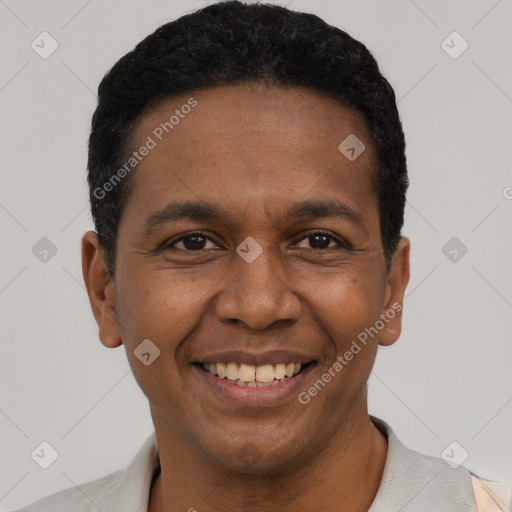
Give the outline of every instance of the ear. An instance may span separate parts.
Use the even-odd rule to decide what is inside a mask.
[[[82,238],[82,271],[92,310],[99,329],[99,338],[103,345],[108,348],[114,348],[120,346],[122,343],[117,320],[115,295],[113,282],[108,272],[107,267],[104,261],[104,253],[103,249],[100,245],[96,233],[89,231]]]
[[[410,273],[409,261],[410,249],[410,240],[406,237],[401,237],[391,263],[388,273],[383,307],[381,317],[385,326],[381,329],[379,337],[379,344],[383,346],[389,346],[396,342],[401,333],[402,321],[403,299],[405,290],[409,281]]]

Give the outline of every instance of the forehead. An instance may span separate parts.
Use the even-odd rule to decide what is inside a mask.
[[[342,199],[355,210],[361,209],[361,202],[375,201],[370,180],[376,169],[374,153],[364,119],[357,111],[319,93],[299,88],[269,87],[257,83],[217,87],[163,100],[144,112],[134,129],[132,137],[132,149],[136,150],[151,141],[152,148],[139,163],[135,175],[134,195],[139,202],[152,204],[153,210],[178,197],[198,201],[216,197],[235,206],[264,203],[269,200],[272,204],[284,203],[289,199],[307,199],[308,195]],[[350,159],[341,151],[354,143],[354,139],[364,144],[364,151],[355,159]]]

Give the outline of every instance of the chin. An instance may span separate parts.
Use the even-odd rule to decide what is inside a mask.
[[[297,464],[297,457],[302,450],[298,447],[298,443],[291,440],[288,432],[282,435],[280,440],[287,439],[285,444],[277,444],[269,438],[264,439],[252,437],[233,439],[233,437],[221,440],[208,439],[208,446],[203,447],[204,453],[216,462],[229,470],[254,475],[260,474],[265,475],[282,471]],[[215,444],[210,445],[211,441]]]

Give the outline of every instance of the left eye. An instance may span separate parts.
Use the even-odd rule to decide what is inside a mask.
[[[309,234],[300,241],[309,240],[310,247],[315,250],[328,249],[330,245],[331,241],[334,241],[336,245],[340,247],[344,247],[344,245],[331,235],[327,233],[319,232],[315,232]]]
[[[216,245],[205,233],[199,232],[188,234],[169,244],[165,247],[166,249],[175,248],[188,251],[196,251],[205,250],[209,249],[205,245],[209,241],[216,246]],[[331,248],[330,246],[333,241],[338,247],[345,247],[345,245],[328,233],[320,232],[314,232],[308,234],[299,241],[300,242],[308,240],[310,247],[314,250],[319,250]],[[176,247],[181,243],[183,247]]]
[[[167,246],[166,248],[174,248],[177,244],[182,243],[184,249],[188,251],[194,251],[205,250],[204,244],[207,240],[211,241],[211,239],[201,232],[192,233],[182,237]]]

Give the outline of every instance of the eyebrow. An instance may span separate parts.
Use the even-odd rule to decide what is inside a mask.
[[[154,213],[146,220],[143,230],[146,236],[150,235],[153,230],[165,223],[174,222],[186,219],[196,221],[216,221],[226,223],[233,222],[237,216],[230,213],[220,204],[208,202],[176,201],[170,203],[163,209]],[[347,205],[337,201],[330,201],[310,200],[292,204],[289,210],[285,213],[285,217],[299,220],[329,218],[340,218],[365,229],[364,216]]]

